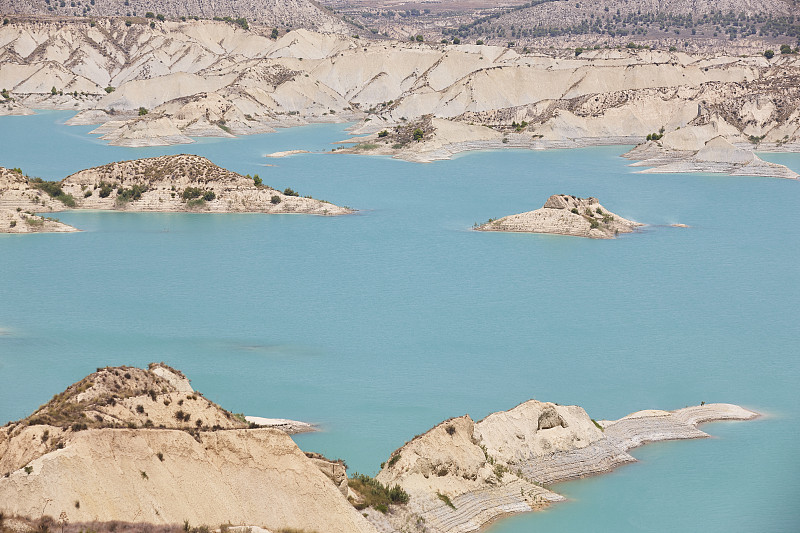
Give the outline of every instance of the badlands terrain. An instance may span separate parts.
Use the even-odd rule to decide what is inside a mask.
[[[761,163],[753,151],[800,151],[800,61],[795,53],[776,53],[770,60],[761,53],[742,56],[628,48],[599,48],[578,52],[548,48],[534,51],[506,47],[367,40],[346,35],[297,30],[272,38],[269,28],[248,29],[223,21],[132,22],[124,19],[12,20],[0,28],[0,77],[5,89],[0,113],[26,114],[37,108],[74,109],[73,124],[98,124],[95,132],[111,144],[134,146],[191,143],[193,136],[227,136],[269,132],[275,128],[325,121],[355,122],[351,146],[337,151],[389,155],[420,162],[447,158],[463,150],[513,148],[541,149],[607,144],[644,144],[629,156],[653,167],[687,163],[681,168],[795,178],[787,168]],[[733,155],[727,165],[692,165],[710,154],[717,159]]]
[[[106,531],[127,522],[150,528],[154,525],[190,528],[190,524],[259,526],[273,532],[302,530],[349,533],[363,533],[411,531],[437,533],[477,530],[499,516],[535,510],[565,499],[547,488],[551,483],[605,472],[635,460],[627,451],[647,442],[708,437],[696,425],[715,420],[750,420],[758,414],[730,404],[709,404],[672,411],[644,410],[615,421],[593,420],[582,408],[530,400],[508,411],[495,413],[476,423],[467,415],[450,419],[416,437],[391,454],[375,479],[356,474],[348,482],[344,463],[301,451],[281,427],[262,427],[224,409],[194,391],[187,377],[161,362],[144,369],[129,367],[103,367],[55,396],[28,417],[0,428],[0,514],[14,530],[34,523],[55,525],[56,518],[75,527]]]

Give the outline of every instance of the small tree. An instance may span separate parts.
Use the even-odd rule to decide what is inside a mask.
[[[156,15],[152,12],[147,11],[145,15],[146,18],[154,18],[155,16]]]
[[[254,184],[258,187],[262,186],[262,179],[260,178],[258,174],[255,174],[253,178],[254,180]]]
[[[418,42],[422,42],[424,41],[424,37],[420,34],[418,34],[417,36],[416,34],[415,40]]]
[[[280,196],[276,195],[272,195],[270,200],[272,204],[276,205],[282,202]]]
[[[164,15],[160,13],[156,15],[156,19],[163,22],[164,20],[165,22],[165,15]]]
[[[453,40],[453,44],[457,45],[461,44],[461,42],[459,38],[454,38]]]
[[[774,51],[770,49],[769,49],[764,52],[764,56],[768,59],[772,59],[774,56]]]
[[[417,128],[413,131],[412,135],[414,140],[418,142],[423,139],[424,135],[423,129]]]
[[[273,39],[277,39],[279,34],[279,32],[277,28],[273,28],[272,32],[271,33],[271,38]]]
[[[791,46],[787,44],[783,44],[782,46],[781,44],[780,50],[781,54],[788,54],[792,53],[792,51]]]
[[[57,95],[58,93],[57,89],[53,86],[51,89],[51,95]]]

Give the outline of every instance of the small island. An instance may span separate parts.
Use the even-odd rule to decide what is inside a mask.
[[[569,195],[553,195],[547,200],[542,208],[532,211],[508,216],[498,219],[491,219],[485,223],[473,226],[476,231],[514,232],[542,233],[584,237],[598,239],[611,239],[621,233],[630,233],[643,224],[623,218],[607,210],[594,197],[582,198]]]
[[[77,172],[60,181],[48,181],[24,175],[21,169],[0,168],[0,232],[13,233],[37,231],[78,231],[70,226],[33,214],[78,209],[166,212],[184,212],[302,214],[330,216],[353,213],[351,209],[300,194],[289,187],[279,190],[264,184],[259,176],[242,175],[220,167],[201,156],[182,154],[111,163]]]

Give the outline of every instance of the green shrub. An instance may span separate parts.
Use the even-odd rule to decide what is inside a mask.
[[[114,188],[113,184],[110,184],[103,181],[101,181],[100,184],[99,197],[104,198],[108,197]]]
[[[590,222],[590,229],[594,229],[599,227],[599,225],[600,225],[598,221],[594,219],[591,219]]]
[[[764,52],[764,56],[768,59],[772,59],[773,58],[775,54],[773,50],[769,49]]]
[[[388,462],[388,466],[391,467],[398,462],[401,457],[402,456],[398,453],[392,456]]]
[[[379,138],[383,138],[389,135],[387,130],[384,130],[380,132],[379,131],[378,136]]]
[[[283,194],[287,196],[292,196],[299,197],[299,193],[295,191],[292,188],[288,187],[284,189]]]
[[[258,174],[255,174],[253,178],[254,182],[254,184],[258,187],[262,186],[263,182],[261,178],[260,178]]]
[[[276,195],[272,195],[270,200],[272,204],[276,205],[282,202],[280,196]]]
[[[780,50],[781,54],[788,54],[792,53],[792,51],[791,46],[787,44],[784,44],[780,46]]]
[[[412,135],[413,139],[414,140],[418,142],[423,139],[424,135],[423,129],[417,128],[413,131]]]
[[[115,88],[111,86],[107,86],[105,89],[105,92],[109,94],[113,92],[114,92]]]
[[[88,197],[92,196],[93,193],[92,190],[88,190],[84,192],[84,198],[88,198]]]
[[[135,201],[140,199],[143,193],[149,189],[146,185],[134,184],[130,188],[126,189],[120,186],[117,190],[117,201],[122,202]]]
[[[13,228],[17,225],[17,221],[15,220],[11,220],[10,223],[10,227]]]
[[[140,107],[138,110],[138,114],[139,116],[143,116],[148,114],[148,110],[144,107]]]
[[[152,12],[148,11],[145,15],[146,18],[154,18],[155,16],[156,15]]]
[[[31,466],[25,466],[24,469],[25,473],[29,475],[32,473],[33,469],[33,467]]]
[[[454,510],[456,510],[456,508],[448,496],[439,492],[437,492],[437,497],[442,501],[449,507]]]
[[[379,511],[378,506],[386,506],[387,510],[389,504],[406,504],[409,500],[409,495],[398,485],[388,488],[375,479],[365,475],[356,473],[349,480],[348,485],[363,497],[363,502],[353,505],[360,510],[368,507],[372,507]]]

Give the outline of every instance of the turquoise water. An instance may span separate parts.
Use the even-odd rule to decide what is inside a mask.
[[[606,475],[556,486],[571,499],[544,512],[514,517],[494,524],[492,533],[623,531],[797,531],[800,527],[800,455],[800,412],[797,307],[800,296],[800,228],[796,216],[800,184],[789,180],[703,175],[636,175],[619,156],[624,147],[538,152],[514,151],[475,153],[427,166],[373,157],[310,154],[265,161],[263,154],[287,149],[328,150],[344,135],[342,125],[317,125],[231,140],[205,140],[194,145],[141,149],[110,147],[85,134],[92,128],[60,125],[70,114],[49,112],[34,116],[0,118],[0,164],[50,179],[108,161],[182,152],[197,153],[239,173],[260,173],[264,183],[359,208],[358,215],[341,217],[64,212],[57,217],[86,231],[63,235],[0,235],[0,424],[23,416],[99,366],[165,361],[184,371],[207,397],[236,412],[317,422],[325,431],[295,437],[302,448],[346,459],[351,471],[373,473],[391,451],[443,419],[467,413],[477,419],[530,398],[584,406],[593,418],[616,418],[642,408],[677,408],[703,401],[739,403],[769,415],[755,422],[708,424],[713,439],[645,446],[634,453],[642,461]],[[594,195],[617,214],[652,224],[642,232],[608,241],[537,235],[476,233],[468,230],[474,222],[539,207],[551,193]],[[800,155],[765,156],[800,170]]]

